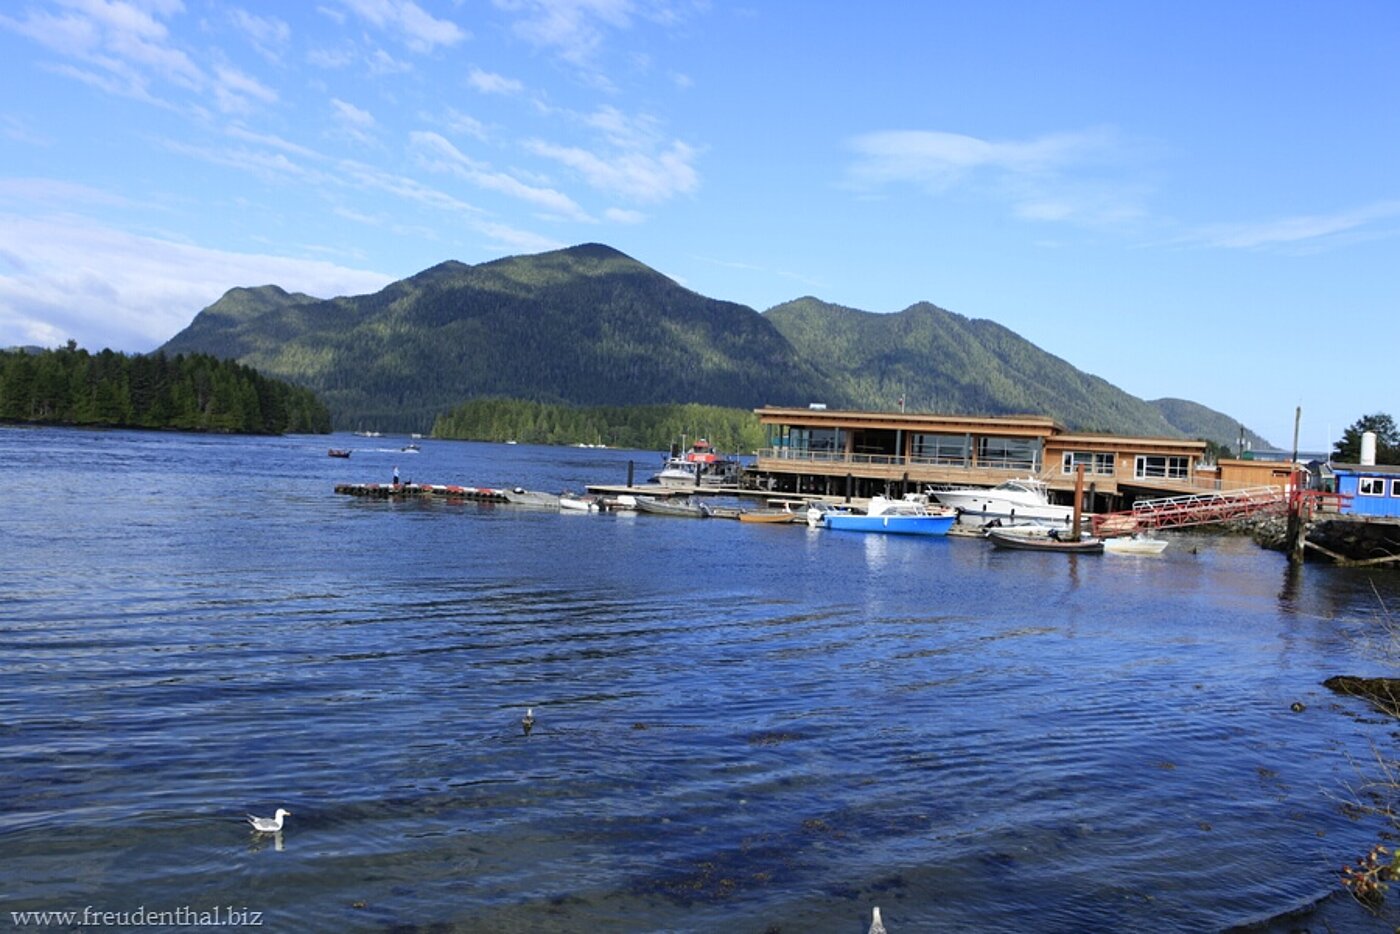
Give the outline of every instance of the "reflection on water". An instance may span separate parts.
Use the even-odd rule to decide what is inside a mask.
[[[1336,869],[1374,843],[1378,826],[1343,815],[1337,795],[1385,728],[1358,705],[1331,697],[1318,683],[1338,671],[1374,671],[1362,641],[1379,628],[1376,599],[1398,600],[1395,579],[1287,562],[1240,539],[1182,534],[1156,559],[997,552],[976,539],[917,539],[638,516],[572,516],[475,504],[362,502],[332,495],[334,482],[387,478],[392,453],[325,458],[326,438],[240,439],[0,428],[0,460],[11,467],[0,583],[0,759],[7,886],[0,909],[245,904],[279,928],[333,931],[426,925],[465,930],[863,930],[876,903],[892,930],[1213,930],[1306,904],[1336,888]],[[650,453],[425,442],[412,467],[419,480],[555,490],[623,479],[629,459],[650,466]],[[234,821],[282,804],[297,816],[281,834],[245,839]]]

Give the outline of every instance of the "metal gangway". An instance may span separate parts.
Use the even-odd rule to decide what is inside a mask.
[[[1278,486],[1261,486],[1229,491],[1185,495],[1139,501],[1129,510],[1092,515],[1092,528],[1095,535],[1108,536],[1128,535],[1151,530],[1213,524],[1271,511],[1285,512],[1290,502],[1287,490]]]

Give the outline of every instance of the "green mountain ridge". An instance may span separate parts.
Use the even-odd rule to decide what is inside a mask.
[[[428,431],[437,416],[470,399],[491,397],[588,406],[693,403],[740,408],[820,402],[840,408],[893,409],[903,397],[909,410],[959,414],[1047,414],[1071,428],[1142,435],[1184,435],[1233,444],[1239,431],[1233,419],[1181,399],[1149,404],[1041,350],[996,322],[970,319],[922,301],[896,314],[875,314],[803,298],[760,313],[746,306],[701,296],[610,246],[589,244],[547,253],[509,257],[477,265],[448,260],[369,295],[320,300],[271,285],[231,289],[161,348],[167,354],[200,352],[229,358],[315,390],[329,406],[336,427]]]

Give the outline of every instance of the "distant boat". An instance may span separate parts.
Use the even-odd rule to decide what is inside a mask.
[[[401,448],[401,451],[405,453],[420,453],[421,449],[420,445],[413,443],[409,443]]]
[[[336,458],[349,458],[352,452],[351,449],[337,449],[333,448],[328,450],[328,456]]]
[[[906,534],[940,536],[946,535],[958,516],[953,509],[932,509],[923,503],[913,499],[891,500],[881,496],[871,498],[867,514],[829,512],[824,519],[826,529],[891,534]]]
[[[929,494],[944,505],[959,510],[961,523],[977,526],[987,525],[999,520],[1002,525],[1031,522],[1048,525],[1069,525],[1073,512],[1072,507],[1051,504],[1048,499],[1048,487],[1039,478],[1010,479],[990,488],[968,487],[944,490],[932,490]]]

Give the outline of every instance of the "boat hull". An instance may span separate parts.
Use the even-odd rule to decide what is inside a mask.
[[[987,537],[996,547],[1005,549],[1050,552],[1077,553],[1104,553],[1104,541],[1096,538],[1082,538],[1078,540],[1062,540],[1046,534],[1037,534],[1007,529],[993,529],[986,532]]]
[[[946,536],[957,517],[951,514],[926,516],[892,515],[876,516],[832,513],[825,516],[825,524],[828,529],[840,531],[850,531],[874,533],[937,536]]]

